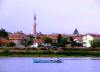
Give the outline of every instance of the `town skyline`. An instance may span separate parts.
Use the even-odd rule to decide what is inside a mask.
[[[13,32],[22,31],[27,34],[32,33],[32,28],[34,21],[34,13],[36,13],[37,19],[37,32],[41,32],[45,34],[57,33],[61,33],[72,34],[74,31],[76,27],[81,35],[82,32],[83,34],[92,33],[100,33],[99,31],[100,31],[99,25],[100,21],[99,22],[100,14],[100,4],[99,0],[76,0],[78,1],[70,0],[72,1],[64,0],[58,0],[60,1],[52,0],[47,0],[49,1],[43,0],[44,1],[36,0],[31,0],[27,1],[21,0],[5,0],[1,0],[0,9],[0,28],[4,28],[5,29],[9,32]]]

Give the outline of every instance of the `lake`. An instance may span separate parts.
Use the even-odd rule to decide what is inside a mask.
[[[100,72],[100,58],[83,57],[79,58],[59,58],[63,60],[63,63],[33,63],[33,58],[31,57],[1,57],[0,60],[0,72]],[[54,59],[52,58],[41,58],[44,59]]]

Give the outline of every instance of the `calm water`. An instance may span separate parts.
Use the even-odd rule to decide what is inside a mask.
[[[96,59],[92,58],[60,58],[63,59],[63,63],[33,63],[32,59],[34,58],[25,58],[13,57],[9,57],[7,58],[0,58],[0,72],[100,72],[100,58],[94,58]]]

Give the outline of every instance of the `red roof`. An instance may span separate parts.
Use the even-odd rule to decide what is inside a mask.
[[[17,40],[20,39],[25,39],[26,37],[26,35],[24,33],[20,32],[15,32],[17,33],[9,34],[9,39]]]
[[[46,36],[50,37],[52,39],[57,39],[58,35],[59,34],[51,34]]]
[[[40,39],[35,39],[37,40],[33,40],[33,43],[43,43],[44,41]]]
[[[79,40],[77,41],[82,41],[82,39],[83,35],[78,35],[80,36],[73,36],[73,38]]]
[[[0,43],[3,44],[9,43],[13,41],[3,39],[1,41],[0,39]]]
[[[51,36],[47,36],[50,37],[52,39],[57,39],[57,36],[49,35]]]

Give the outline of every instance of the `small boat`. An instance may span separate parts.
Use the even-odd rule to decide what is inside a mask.
[[[48,59],[33,59],[33,62],[36,63],[61,63],[63,62],[59,59],[50,60]]]

